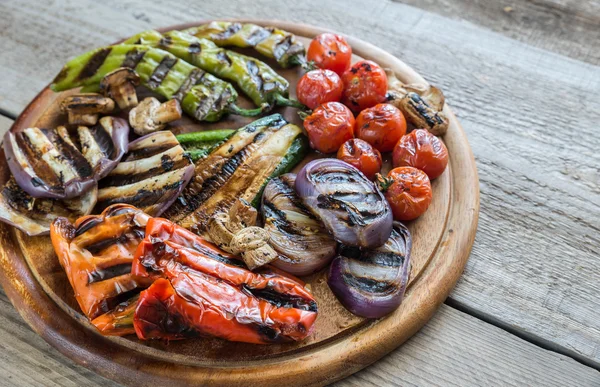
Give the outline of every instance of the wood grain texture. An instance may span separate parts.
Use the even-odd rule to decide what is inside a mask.
[[[441,86],[463,123],[477,159],[481,183],[482,211],[477,241],[465,275],[451,297],[469,310],[600,368],[600,321],[597,317],[600,276],[597,266],[599,248],[600,182],[597,125],[600,119],[600,71],[597,67],[534,48],[472,25],[388,1],[369,3],[366,18],[364,1],[344,1],[344,16],[339,14],[339,3],[332,1],[303,1],[289,9],[289,2],[256,0],[250,7],[239,1],[192,3],[173,0],[170,5],[108,0],[100,3],[88,1],[66,1],[50,7],[44,2],[31,2],[27,5],[4,2],[0,22],[7,27],[2,29],[0,68],[5,76],[0,86],[0,108],[15,114],[49,81],[68,57],[144,29],[203,17],[214,18],[240,15],[312,22],[358,36],[387,50],[406,61],[432,82]],[[596,16],[593,8],[583,12]]]
[[[471,22],[513,39],[575,59],[597,65],[600,64],[600,1],[594,0],[583,1],[577,0],[522,0],[500,1],[472,0],[392,0],[397,2],[417,7],[424,10],[457,20]]]

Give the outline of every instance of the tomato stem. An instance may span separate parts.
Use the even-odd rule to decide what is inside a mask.
[[[377,173],[375,178],[376,184],[380,191],[382,192],[386,192],[394,182],[393,178],[388,178],[384,177],[379,173]]]

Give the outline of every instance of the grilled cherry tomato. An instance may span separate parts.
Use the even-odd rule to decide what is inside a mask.
[[[307,53],[307,61],[313,61],[318,68],[324,69],[328,69],[335,72],[340,76],[350,67],[351,63],[352,50],[350,46],[342,36],[330,33],[324,33],[315,37],[310,44]]]
[[[393,163],[394,167],[409,166],[414,167],[423,171],[428,175],[429,179],[433,180],[442,174],[446,168],[448,163],[448,152],[446,147],[440,139],[424,129],[417,129],[406,135],[401,138],[396,145],[393,152]]]
[[[386,179],[378,175],[380,188],[384,191],[385,196],[392,209],[394,219],[402,221],[415,219],[424,213],[430,205],[432,198],[432,191],[430,181],[427,175],[421,170],[411,167],[401,167],[391,170]]]
[[[372,147],[369,143],[360,139],[350,139],[343,144],[339,149],[337,153],[337,158],[352,165],[361,171],[368,179],[372,180],[378,172],[380,172],[382,165],[382,160],[380,152]]]
[[[357,137],[368,142],[381,152],[388,152],[393,150],[397,142],[405,135],[407,128],[407,124],[404,116],[400,110],[392,105],[388,104],[378,104],[361,112],[356,119],[356,123],[355,132]]]
[[[342,80],[344,84],[344,90],[342,98],[342,102],[354,112],[357,113],[364,109],[368,108],[385,101],[387,90],[387,77],[384,70],[374,62],[366,60],[355,63],[348,71],[342,75]]]
[[[336,151],[346,141],[354,137],[353,129],[355,122],[352,112],[345,106],[338,102],[328,102],[316,108],[309,116],[304,119],[304,126],[307,131],[309,138],[311,147],[323,153],[331,153]]]
[[[297,85],[296,91],[298,100],[309,108],[313,109],[322,104],[328,102],[340,102],[343,90],[343,84],[338,74],[330,70],[326,70],[316,69],[308,72],[302,76]]]

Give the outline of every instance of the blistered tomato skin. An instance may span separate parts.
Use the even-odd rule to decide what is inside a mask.
[[[331,70],[341,76],[350,66],[351,62],[352,50],[350,46],[342,36],[330,33],[324,33],[315,37],[310,44],[307,53],[307,60],[313,62],[318,68]]]
[[[393,153],[393,163],[394,167],[410,166],[424,171],[428,176],[432,180],[440,176],[446,168],[448,163],[448,152],[446,147],[440,139],[424,129],[418,129],[402,137],[395,147]]]
[[[316,69],[308,72],[302,76],[297,85],[296,91],[298,100],[309,108],[314,109],[320,105],[327,102],[340,102],[343,90],[343,84],[338,74],[330,70],[326,70]]]
[[[369,143],[360,139],[350,139],[343,144],[339,149],[337,154],[337,158],[352,165],[361,171],[368,179],[373,180],[376,174],[381,171],[382,163],[382,158],[380,152],[372,147]]]
[[[385,192],[384,194],[390,205],[395,220],[406,221],[415,219],[422,215],[430,205],[432,198],[432,190],[430,181],[427,175],[421,170],[411,167],[399,167],[390,171],[386,180],[390,185],[384,188]]]
[[[354,112],[358,113],[363,110],[385,101],[387,90],[387,77],[384,70],[374,62],[366,60],[355,63],[348,71],[342,75],[342,80],[344,84],[344,90],[342,102]]]
[[[345,106],[338,102],[328,102],[316,108],[304,121],[304,126],[308,134],[311,147],[316,150],[323,153],[329,153],[336,152],[344,142],[354,137],[354,128],[355,120],[351,111]]]
[[[374,147],[381,152],[387,152],[392,151],[399,140],[405,135],[407,128],[407,124],[404,116],[400,110],[394,106],[389,104],[378,104],[370,108],[363,110],[356,119],[355,133],[357,137],[368,142]]]

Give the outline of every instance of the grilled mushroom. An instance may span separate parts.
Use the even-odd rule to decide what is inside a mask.
[[[419,84],[405,84],[400,81],[390,69],[386,69],[386,73],[388,78],[388,102],[400,109],[407,119],[412,124],[417,128],[423,128],[438,136],[444,135],[448,128],[449,123],[447,118],[443,111],[445,100],[444,96],[440,89],[432,85],[426,86]]]
[[[230,243],[229,247],[234,254],[240,254],[248,268],[252,270],[268,263],[278,258],[277,252],[268,244],[270,237],[268,231],[259,227],[253,226],[242,229],[236,233]]]
[[[150,97],[145,99],[138,105],[130,111],[129,116],[130,125],[134,128],[134,132],[139,135],[143,135],[160,130],[168,123],[181,118],[182,114],[181,106],[177,100],[173,99],[161,104],[156,98]]]
[[[98,120],[99,114],[104,114],[112,112],[114,109],[114,101],[99,94],[93,93],[85,93],[69,96],[63,100],[60,107],[62,112],[67,113],[69,125],[84,125],[88,126],[95,125]]]
[[[139,76],[132,68],[121,67],[107,74],[101,81],[100,86],[106,95],[114,99],[122,111],[138,105],[138,100],[135,88],[140,82]]]

